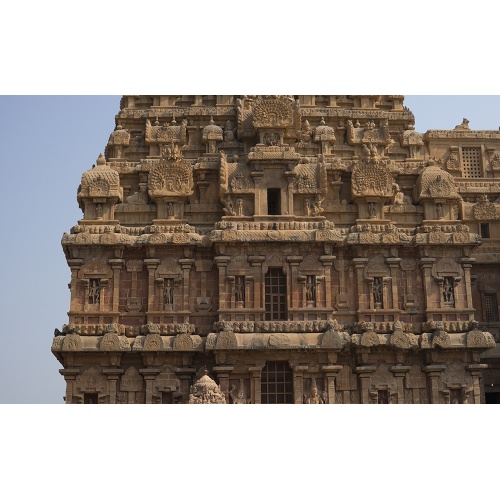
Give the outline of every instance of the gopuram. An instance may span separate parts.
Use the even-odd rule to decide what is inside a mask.
[[[83,217],[61,241],[71,273],[69,322],[56,332],[51,346],[66,382],[65,403],[264,404],[372,404],[445,403],[476,404],[497,401],[500,394],[499,314],[500,270],[500,131],[473,131],[466,119],[452,130],[415,131],[413,114],[404,105],[403,96],[354,95],[350,96],[124,96],[105,151],[83,175],[77,196]]]

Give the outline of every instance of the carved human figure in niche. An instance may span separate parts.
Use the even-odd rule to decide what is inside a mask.
[[[301,138],[303,142],[310,142],[312,133],[312,128],[309,123],[307,119],[305,121],[302,128]]]
[[[443,217],[443,208],[442,204],[438,203],[440,204],[436,204],[436,215],[438,219],[442,219]]]
[[[241,198],[238,198],[237,201],[237,208],[238,216],[242,216],[243,214],[243,203]]]
[[[369,218],[375,218],[376,216],[376,208],[374,203],[373,202],[369,202],[368,205],[368,210]]]
[[[174,206],[172,202],[169,202],[167,205],[167,214],[169,218],[174,218]]]
[[[238,391],[236,391],[236,388],[233,384],[231,387],[230,394],[233,404],[249,404],[251,400],[246,397],[246,393],[244,385],[244,380],[240,378]]]
[[[454,304],[454,281],[453,277],[446,277],[444,278],[443,287],[443,296],[445,303],[452,305]]]
[[[225,142],[231,142],[235,140],[233,126],[230,120],[228,120],[225,125],[224,138]]]
[[[400,205],[404,204],[404,194],[400,189],[399,185],[395,183],[393,185],[393,191],[394,195],[393,204]]]
[[[102,219],[103,213],[102,203],[101,205],[100,203],[96,205],[95,210],[96,219]]]
[[[305,399],[305,404],[324,404],[323,398],[320,396],[317,388],[315,379],[312,379],[312,384],[309,396]]]
[[[280,138],[278,134],[276,133],[266,133],[264,137],[264,142],[266,146],[278,146],[280,143]]]
[[[237,302],[244,302],[244,289],[245,285],[244,280],[244,276],[236,276],[235,281],[235,298]]]
[[[313,214],[314,216],[318,216],[322,214],[324,212],[324,208],[321,206],[324,199],[325,198],[321,198],[317,200],[316,200],[313,205]]]
[[[100,279],[91,279],[90,281],[89,294],[89,303],[92,304],[99,304],[100,302]]]
[[[309,275],[308,275],[306,279],[306,300],[309,302],[313,302],[315,299],[316,284],[315,280],[315,276]]]
[[[383,285],[382,278],[378,277],[376,277],[375,279],[374,277],[373,288],[373,295],[375,304],[380,304],[381,306],[383,299]]]
[[[173,292],[174,288],[173,279],[169,278],[166,278],[164,284],[164,300],[165,304],[170,305],[174,304],[173,303]]]
[[[226,197],[222,202],[224,206],[223,210],[226,216],[235,216],[236,214],[235,212],[233,203],[230,197]]]
[[[305,201],[304,199],[304,211],[306,216],[310,216],[311,214],[311,207],[310,202],[307,198]]]

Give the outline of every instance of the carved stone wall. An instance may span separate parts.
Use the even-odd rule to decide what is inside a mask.
[[[70,271],[69,323],[56,330],[51,349],[63,366],[67,403],[209,403],[256,404],[273,399],[271,376],[286,379],[279,396],[298,404],[479,403],[497,390],[495,374],[500,372],[500,360],[487,352],[500,337],[499,303],[500,225],[500,131],[473,131],[466,120],[451,131],[416,132],[413,114],[403,106],[403,96],[124,96],[104,154],[83,174],[77,197],[84,216],[61,240]],[[482,386],[483,371],[493,385]]]

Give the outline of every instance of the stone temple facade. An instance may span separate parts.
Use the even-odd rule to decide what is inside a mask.
[[[466,119],[452,130],[414,131],[414,116],[403,104],[403,96],[133,96],[124,96],[106,150],[82,176],[77,198],[84,216],[61,241],[71,273],[69,322],[56,332],[51,349],[64,368],[60,370],[67,383],[65,403],[229,403],[234,404],[289,403],[364,404],[403,403],[495,403],[500,389],[500,361],[495,340],[499,340],[500,243],[500,131],[472,131]]]

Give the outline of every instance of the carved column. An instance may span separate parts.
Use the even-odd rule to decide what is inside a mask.
[[[297,366],[292,366],[293,370],[293,380],[294,400],[294,404],[302,404],[304,396],[304,372],[308,371],[309,367],[305,365],[295,365]]]
[[[369,404],[371,400],[369,392],[370,381],[371,375],[376,370],[376,366],[370,366],[358,366],[355,370],[358,375],[360,382],[360,400],[362,404]]]
[[[335,385],[335,379],[338,374],[343,367],[340,365],[328,365],[322,367],[322,371],[325,373],[326,383],[326,389],[328,400],[328,404],[335,404],[336,400]]]
[[[427,318],[427,311],[430,307],[429,301],[431,296],[432,290],[432,279],[431,272],[433,264],[436,260],[435,258],[425,257],[420,258],[420,266],[422,271],[423,285],[423,292],[424,296],[426,313]]]
[[[255,188],[254,192],[255,194],[254,207],[255,215],[259,216],[260,215],[267,215],[268,211],[267,202],[267,197],[263,197],[261,181],[265,173],[261,171],[252,171],[251,175],[254,181]],[[265,207],[261,206],[263,205],[263,198],[265,199]],[[263,209],[265,208],[265,212]]]
[[[229,393],[230,389],[229,384],[229,376],[234,369],[234,366],[217,366],[213,368],[213,372],[217,375],[219,381],[219,385],[222,393],[224,394],[226,400],[226,404],[230,402]]]
[[[219,309],[227,309],[229,306],[227,299],[226,288],[226,277],[227,267],[231,259],[229,256],[219,256],[215,258],[215,261],[219,271]]]
[[[156,377],[160,372],[162,368],[145,368],[138,371],[143,375],[146,385],[146,391],[145,404],[153,404],[153,384]]]
[[[289,289],[290,301],[290,308],[294,309],[295,308],[299,307],[299,297],[298,274],[298,267],[303,260],[303,256],[290,256],[286,258],[288,263],[289,263],[291,272],[290,271],[291,279],[290,277],[291,285]]]
[[[263,285],[262,264],[265,260],[265,256],[249,256],[248,259],[251,264],[254,277],[254,309],[263,309],[263,306],[261,292]]]
[[[481,391],[480,382],[481,370],[488,368],[488,364],[469,364],[466,368],[470,373],[473,379],[473,400],[474,404],[481,404]]]
[[[390,268],[391,282],[392,309],[399,309],[398,298],[398,285],[397,274],[400,263],[402,259],[400,258],[387,258],[386,261]],[[389,308],[386,305],[385,308]]]
[[[358,306],[357,310],[358,314],[358,321],[359,319],[359,314],[362,309],[367,309],[366,298],[366,294],[363,293],[364,288],[363,283],[363,271],[368,261],[368,258],[354,258],[352,261],[356,272],[357,286]]]
[[[337,257],[334,256],[324,255],[319,257],[320,262],[322,262],[324,267],[324,272],[325,278],[324,282],[325,288],[325,307],[329,308],[333,308],[331,290],[331,272],[332,266]]]
[[[188,367],[183,367],[181,368],[176,368],[174,371],[178,376],[180,380],[181,391],[182,395],[182,402],[187,403],[189,399],[190,388],[193,378],[196,373],[196,369]]]
[[[80,269],[84,259],[68,259],[68,264],[71,270],[71,279],[69,287],[70,287],[70,311],[72,312],[77,310],[78,299],[77,296],[77,291],[78,273]]]
[[[149,277],[148,278],[148,314],[154,310],[155,286],[155,272],[160,262],[160,259],[145,259],[144,262],[148,270]]]
[[[398,366],[393,366],[390,370],[394,375],[396,379],[397,385],[397,404],[405,404],[404,397],[404,381],[406,373],[410,370],[411,366],[396,365]]]
[[[189,303],[190,289],[190,271],[193,264],[195,262],[194,259],[179,259],[179,263],[183,271],[183,311],[190,311]]]
[[[124,260],[122,259],[109,259],[109,263],[112,268],[113,272],[113,288],[112,311],[118,314],[119,308],[119,301],[120,279],[120,274],[121,270]]]
[[[446,365],[437,364],[435,365],[428,365],[423,368],[423,371],[426,372],[429,381],[430,389],[430,402],[433,404],[440,404],[439,391],[439,382],[441,377],[441,373],[446,369]]]
[[[66,382],[66,389],[65,404],[73,404],[73,397],[75,380],[77,375],[79,375],[80,371],[79,369],[60,369],[59,372],[62,376],[63,375]]]
[[[261,404],[261,373],[263,366],[255,366],[248,369],[252,376],[251,381],[251,386],[252,404]]]
[[[113,368],[111,369],[103,369],[103,373],[108,376],[109,386],[109,404],[116,404],[117,382],[125,370]]]
[[[464,271],[465,282],[466,302],[466,306],[469,310],[473,308],[472,294],[471,283],[471,277],[470,272],[472,265],[475,260],[474,258],[462,258],[461,260]]]
[[[293,199],[293,192],[294,192],[293,188],[294,182],[296,175],[294,172],[290,171],[286,172],[284,172],[284,176],[286,177],[287,181],[287,212],[290,216],[294,214]]]

